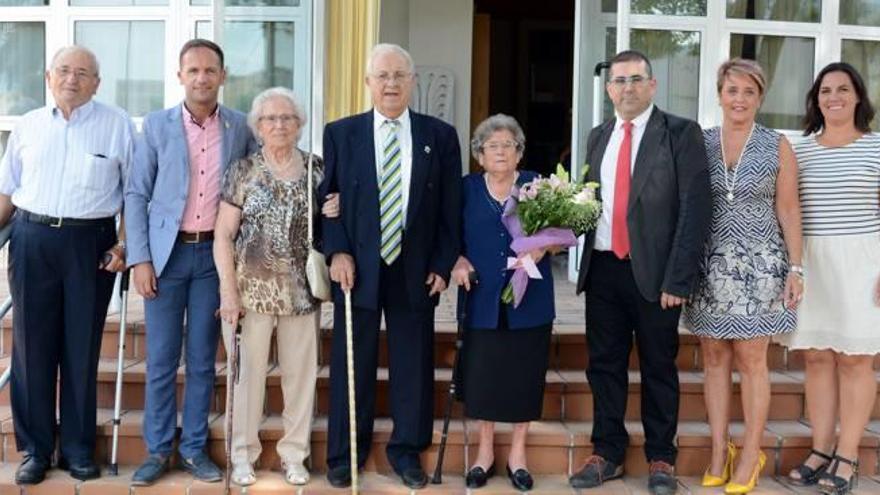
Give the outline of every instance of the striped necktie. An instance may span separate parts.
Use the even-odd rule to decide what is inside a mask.
[[[398,136],[398,130],[401,124],[396,120],[386,120],[382,126],[387,132],[383,148],[383,158],[381,172],[381,183],[379,189],[380,221],[381,236],[380,253],[386,264],[391,265],[401,253],[403,210],[402,181],[401,169],[402,167],[401,148]]]

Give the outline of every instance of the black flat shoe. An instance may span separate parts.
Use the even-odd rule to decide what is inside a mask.
[[[351,484],[351,471],[349,466],[337,466],[337,467],[329,469],[327,473],[327,480],[334,488],[348,488]]]
[[[474,466],[467,472],[466,479],[466,486],[469,488],[480,488],[486,485],[487,481],[496,474],[494,463],[486,470],[480,466]]]
[[[507,474],[512,484],[517,490],[524,491],[528,491],[532,489],[534,482],[532,477],[526,469],[521,468],[516,470],[515,472],[511,471],[510,467],[506,465]]]
[[[85,481],[100,478],[100,469],[93,461],[77,462],[70,462],[64,458],[60,458],[58,462],[58,468],[69,472],[70,476],[81,481]]]
[[[15,483],[21,485],[37,484],[41,482],[45,479],[46,472],[49,468],[49,461],[47,459],[32,455],[27,455],[17,469],[15,475]]]
[[[428,479],[424,470],[420,467],[415,467],[413,468],[409,468],[404,470],[399,474],[402,482],[405,486],[411,489],[419,489],[424,487],[427,485]]]

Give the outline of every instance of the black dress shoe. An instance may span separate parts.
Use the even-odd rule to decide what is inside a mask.
[[[412,489],[419,489],[424,487],[427,485],[428,479],[424,470],[420,467],[406,468],[401,472],[399,474],[404,485]]]
[[[20,485],[37,484],[41,482],[45,479],[46,472],[49,468],[50,464],[48,459],[32,455],[27,455],[17,469],[15,476],[15,483]]]
[[[100,469],[93,461],[77,462],[70,462],[65,458],[60,458],[58,462],[58,468],[69,472],[70,476],[81,481],[86,481],[92,479],[100,478]]]
[[[507,474],[512,484],[517,490],[524,491],[528,491],[532,489],[534,483],[533,479],[528,470],[521,468],[516,470],[515,472],[511,470],[509,466],[506,466]]]
[[[327,475],[328,482],[335,488],[348,488],[351,484],[351,470],[349,466],[337,466],[328,470]]]
[[[475,466],[468,471],[466,477],[466,486],[469,488],[480,488],[486,485],[488,479],[495,475],[495,467],[493,463],[487,470],[480,466]]]

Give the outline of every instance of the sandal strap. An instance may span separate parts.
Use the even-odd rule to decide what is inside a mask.
[[[828,462],[832,461],[835,455],[835,453],[829,454],[819,451],[815,449],[811,449],[810,454],[810,455],[814,455]]]

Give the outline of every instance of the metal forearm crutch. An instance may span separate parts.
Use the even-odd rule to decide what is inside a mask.
[[[349,420],[351,489],[352,495],[357,495],[358,489],[357,435],[356,422],[355,387],[353,336],[351,293],[349,288],[343,291],[345,296],[346,350],[347,363],[346,361],[348,390]]]
[[[120,315],[120,321],[118,335],[118,351],[115,390],[112,440],[111,455],[109,470],[110,474],[114,476],[118,475],[118,447],[119,431],[121,420],[121,401],[125,344],[127,321],[128,292],[129,288],[130,270],[128,268],[122,272],[120,280],[120,296],[121,300]]]
[[[451,421],[452,408],[457,395],[457,389],[456,384],[459,378],[460,368],[461,351],[463,344],[463,328],[467,312],[467,294],[461,285],[458,289],[458,307],[462,309],[457,319],[457,328],[455,344],[455,351],[452,372],[452,378],[449,386],[440,444],[437,461],[431,481],[432,484],[438,484],[442,483],[442,467],[444,459],[450,421]],[[470,284],[474,284],[478,283],[478,274],[474,271],[469,272],[469,280]]]
[[[226,420],[225,429],[225,440],[226,468],[224,476],[224,494],[229,495],[230,491],[230,482],[232,467],[232,435],[234,415],[234,406],[235,386],[239,381],[240,346],[241,328],[241,324],[237,323],[231,339],[232,354],[227,356],[226,406],[225,409]]]

